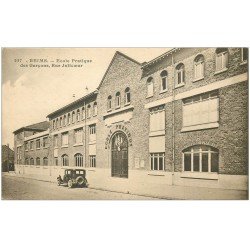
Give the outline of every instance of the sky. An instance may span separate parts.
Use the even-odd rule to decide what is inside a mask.
[[[86,86],[89,93],[97,88],[106,70],[116,51],[119,51],[136,60],[140,63],[151,60],[169,50],[169,48],[5,48],[2,52],[2,144],[9,144],[13,149],[14,141],[13,131],[18,128],[46,120],[48,114],[73,101],[73,93],[76,100],[87,93]],[[52,60],[56,65],[56,60],[82,60],[92,60],[88,63],[77,63],[83,67],[70,67],[66,68],[62,67],[39,68],[35,67],[21,67],[30,63],[29,59],[47,59],[49,63],[32,63],[37,65],[44,64],[52,65]],[[63,62],[57,64],[63,65]],[[16,61],[21,59],[22,61]]]

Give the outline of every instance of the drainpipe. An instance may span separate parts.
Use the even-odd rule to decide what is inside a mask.
[[[172,94],[173,98],[172,101],[172,185],[174,184],[173,181],[174,177],[175,163],[175,74],[174,65],[174,61],[173,52],[172,54],[172,71],[173,69],[172,78]]]
[[[84,144],[85,158],[84,156],[85,160],[85,169],[87,165],[87,155],[86,142],[87,134],[86,121],[86,117],[87,119],[86,114],[86,101],[84,101],[84,114],[85,112],[84,117],[85,115],[84,124]]]

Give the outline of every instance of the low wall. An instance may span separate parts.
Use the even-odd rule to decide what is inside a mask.
[[[173,186],[175,190],[182,186],[182,193],[183,191],[183,187],[189,187],[194,189],[194,187],[211,188],[225,190],[248,190],[248,177],[240,175],[225,175],[202,173],[184,173],[178,172],[172,173],[170,172],[154,171],[130,170],[128,178],[111,177],[111,169],[103,168],[85,168],[86,172],[86,176],[90,187],[121,192],[138,194],[151,196],[164,197],[168,194],[173,196],[170,197],[175,197]],[[63,177],[64,170],[69,167],[53,166],[41,166],[19,165],[16,168],[16,174],[26,175],[37,179],[56,182],[56,178],[59,174]],[[190,188],[190,192],[193,192]]]

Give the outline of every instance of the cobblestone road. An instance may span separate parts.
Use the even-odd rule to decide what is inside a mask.
[[[154,198],[121,193],[106,191],[92,189],[86,188],[75,188],[69,189],[68,187],[58,186],[54,183],[35,180],[26,178],[22,178],[13,176],[4,175],[2,178],[2,199],[13,200],[114,200],[112,199],[119,200],[117,199],[126,200],[148,200]]]

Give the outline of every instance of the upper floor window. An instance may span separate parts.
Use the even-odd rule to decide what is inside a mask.
[[[72,123],[74,123],[76,118],[75,116],[75,112],[73,110],[72,115]]]
[[[147,97],[149,97],[153,96],[154,86],[154,81],[152,77],[149,77],[147,80]]]
[[[28,142],[25,142],[25,149],[27,152],[28,148]]]
[[[56,129],[56,122],[57,121],[53,120],[53,129]]]
[[[63,126],[66,126],[66,115],[64,115],[63,120]]]
[[[204,78],[204,56],[200,54],[201,55],[197,55],[194,60],[194,78],[195,80],[198,79]]]
[[[130,89],[128,86],[125,90],[125,105],[126,105],[130,104],[131,98]]]
[[[58,135],[54,135],[54,147],[58,147]]]
[[[177,86],[180,85],[184,84],[185,82],[185,68],[183,63],[179,63],[176,67],[176,80]]]
[[[38,165],[39,167],[40,163],[40,158],[38,156],[36,159],[36,165]]]
[[[87,118],[90,118],[91,116],[91,107],[90,103],[87,107]]]
[[[165,111],[164,106],[160,106],[158,107],[152,108],[150,111],[150,132],[160,131],[164,131],[165,129]]]
[[[121,99],[120,92],[117,92],[116,95],[116,108],[119,108],[121,104]]]
[[[82,120],[85,120],[86,116],[85,112],[85,108],[83,106],[82,111]]]
[[[89,128],[90,136],[92,134],[96,134],[96,125],[90,125]]]
[[[206,124],[210,125],[211,124],[217,124],[219,120],[219,104],[218,91],[211,91],[213,92],[208,92],[201,95],[194,96],[183,100],[183,126],[186,127],[194,128],[198,126],[199,127],[202,125]]]
[[[60,127],[62,127],[62,117],[60,117]]]
[[[61,161],[62,166],[69,166],[69,158],[67,154],[64,154],[63,156],[62,154]]]
[[[78,108],[77,113],[77,122],[81,121],[80,120],[80,110]]]
[[[71,117],[70,113],[68,113],[68,117],[67,124],[69,125],[71,121]]]
[[[44,137],[43,140],[43,148],[49,147],[48,146],[48,137]]]
[[[160,75],[161,77],[161,91],[166,91],[168,86],[166,85],[168,85],[167,80],[168,74],[166,70],[162,71]]]
[[[36,149],[40,149],[40,139],[39,139],[37,140],[36,141]]]
[[[195,172],[218,172],[219,166],[219,151],[215,148],[210,146],[202,145],[196,145],[183,150],[183,169],[184,171]]]
[[[30,141],[30,150],[33,150],[34,148],[34,142],[32,141]]]
[[[56,122],[56,127],[57,129],[59,125],[59,121],[57,117]]]
[[[93,116],[96,116],[97,114],[97,103],[95,102],[93,106]]]
[[[75,132],[75,143],[78,144],[83,142],[83,130],[81,127],[80,129],[76,129]]]
[[[96,125],[94,124],[95,125],[90,125],[89,128],[89,141],[95,141],[96,139]]]
[[[77,153],[77,155],[76,153],[74,157],[75,159],[75,166],[79,167],[83,167],[83,155],[79,153]]]
[[[112,109],[112,96],[110,96],[112,95],[108,96],[107,107],[107,109],[108,111]]]
[[[68,131],[67,133],[63,133],[62,136],[62,146],[67,146],[68,144]]]
[[[226,48],[217,48],[216,51],[216,71],[219,71],[227,69],[228,65],[228,49]]]
[[[49,158],[45,157],[43,159],[43,164],[44,166],[48,166],[48,159]]]
[[[248,58],[248,48],[241,48],[241,61],[243,62],[247,62]]]

